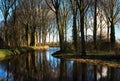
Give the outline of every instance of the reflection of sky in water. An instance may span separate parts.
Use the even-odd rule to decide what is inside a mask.
[[[99,71],[97,73],[97,80],[99,80],[99,79],[107,77],[108,67],[107,66],[103,66],[102,69],[101,75]]]
[[[107,66],[103,66],[102,72],[102,76],[104,77],[108,77],[107,76],[108,67]]]
[[[45,50],[46,54],[47,60],[48,61],[51,63],[53,63],[53,61],[59,60],[58,59],[53,57],[51,54],[52,54],[58,50],[59,50],[59,47],[50,47],[46,52]],[[39,65],[40,61],[44,60],[43,59],[43,51],[36,51],[37,55],[37,62]]]
[[[49,66],[50,64],[50,70],[51,68],[52,72],[54,72],[56,76],[59,76],[60,66],[60,61],[61,63],[60,59],[53,57],[52,54],[60,49],[61,48],[56,47],[52,47],[48,49],[45,54],[46,54],[46,61],[47,59]],[[71,77],[73,76],[69,74],[72,74],[72,71],[73,67],[72,69],[73,63],[73,61],[65,61],[66,63],[67,68],[66,69],[68,73],[69,77]],[[38,56],[37,59],[36,58],[38,65],[40,62],[41,61],[42,61],[44,55],[43,52],[39,51],[37,53]],[[72,78],[68,78],[70,79]]]
[[[47,53],[47,60],[48,60],[50,65],[53,70],[57,69],[59,65],[58,64],[60,63],[60,59],[55,58],[50,54],[52,54],[60,49],[57,47],[51,47],[53,48],[49,48],[49,51],[48,49],[46,55]]]
[[[1,81],[6,81],[7,75],[7,73],[6,66],[0,63],[0,81],[3,80]],[[12,73],[9,73],[8,80],[9,81],[13,81],[13,77]]]
[[[6,69],[4,65],[0,63],[0,79],[4,80],[6,78],[7,74],[7,73]]]

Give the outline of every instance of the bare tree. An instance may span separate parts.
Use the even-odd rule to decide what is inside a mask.
[[[93,29],[93,34],[94,46],[95,51],[97,48],[96,40],[97,30],[97,0],[95,0],[94,3],[94,29],[93,27],[94,31]]]
[[[82,56],[85,56],[86,54],[86,47],[85,43],[84,30],[84,19],[85,13],[88,9],[90,2],[85,0],[77,0],[77,2],[80,14],[80,23],[81,37],[81,46],[82,52]]]
[[[62,22],[64,29],[65,34],[64,32],[65,36],[64,34],[64,40],[67,41],[67,24],[69,20],[70,17],[69,16],[70,9],[69,6],[69,0],[62,0],[61,4],[62,4],[61,13],[62,19],[61,17],[62,20]],[[63,14],[63,15],[62,16],[62,14]]]
[[[7,24],[8,17],[10,14],[10,10],[11,8],[14,4],[16,0],[0,0],[1,4],[0,3],[1,6],[0,11],[1,9],[4,20],[4,40],[6,43],[7,46],[8,44],[8,33],[7,35],[8,31]]]
[[[49,8],[47,6],[43,0],[20,0],[22,1],[18,1],[18,4],[16,12],[19,16],[15,16],[17,17],[16,21],[17,19],[17,23],[20,28],[21,26],[21,30],[19,30],[23,33],[21,34],[20,35],[20,40],[25,42],[21,42],[23,43],[23,45],[31,46],[29,45],[33,46],[36,45],[40,45],[40,43],[44,43],[44,45],[46,41],[46,37],[49,31],[48,32],[49,25],[48,23],[51,17],[49,16],[51,16],[51,12]]]
[[[76,1],[70,0],[72,13],[73,17],[73,24],[72,28],[73,42],[76,54],[78,54],[78,39],[76,38],[78,38],[77,25],[76,26],[77,14],[78,9],[77,2]]]
[[[116,23],[120,18],[119,19],[120,7],[120,1],[118,0],[101,0],[101,4],[102,6],[107,19],[110,23],[110,41],[113,49],[115,42],[115,26],[114,26]]]
[[[59,33],[59,37],[60,43],[59,41],[60,45],[60,49],[61,51],[65,50],[64,47],[64,28],[61,24],[61,17],[60,10],[61,10],[60,6],[61,0],[52,0],[49,2],[48,3],[49,0],[48,1],[46,0],[46,2],[51,10],[55,13],[56,17],[57,27]],[[49,4],[51,1],[52,6]]]
[[[24,41],[23,45],[25,45],[29,46],[30,44],[30,32],[29,34],[30,30],[30,18],[29,20],[30,16],[30,11],[28,5],[28,1],[22,0],[20,1],[18,1],[18,6],[17,13],[19,16],[18,15],[17,20],[20,22],[18,23],[21,28],[23,33],[21,34],[20,38],[21,36],[20,40],[21,38],[23,42]],[[24,31],[25,32],[23,32],[23,31]]]

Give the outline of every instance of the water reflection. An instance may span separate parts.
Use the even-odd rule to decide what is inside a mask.
[[[3,81],[119,81],[120,79],[120,69],[118,68],[113,68],[105,66],[96,65],[92,65],[90,64],[77,62],[65,60],[63,59],[58,59],[51,56],[51,54],[57,50],[59,50],[59,48],[50,48],[49,50],[45,51],[34,51],[27,54],[23,54],[19,56],[16,56],[13,58],[12,59],[1,62],[0,63],[0,81],[2,80]]]

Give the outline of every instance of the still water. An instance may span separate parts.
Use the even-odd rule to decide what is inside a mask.
[[[31,52],[27,54],[23,54],[19,56],[15,56],[15,57],[5,61],[0,62],[0,81],[120,81],[120,68],[113,68],[105,66],[98,65],[94,65],[90,64],[77,62],[73,61],[63,60],[65,59],[59,59],[52,56],[51,54],[56,51],[60,49],[59,48],[53,47],[54,48],[50,48],[46,51],[39,51]]]

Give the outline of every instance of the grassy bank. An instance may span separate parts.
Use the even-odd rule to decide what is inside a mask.
[[[18,48],[11,48],[7,49],[9,48],[4,49],[0,49],[0,60],[2,60],[10,57],[16,55],[21,54],[28,51],[33,50],[33,49],[26,47],[20,47]]]
[[[79,62],[85,63],[89,63],[97,65],[97,64],[104,65],[112,67],[119,67],[120,69],[120,63],[119,65],[120,61],[120,55],[115,55],[114,51],[108,52],[101,51],[97,52],[87,52],[87,55],[86,56],[76,55],[72,53],[61,53],[60,51],[53,54],[54,57],[65,59],[68,60],[73,60]]]
[[[32,46],[28,48],[30,48],[36,50],[45,50],[49,48],[49,46]]]
[[[24,53],[29,51],[38,50],[45,50],[49,48],[49,46],[38,46],[40,47],[36,46],[33,46],[29,47],[22,47],[12,48],[6,49],[8,48],[4,49],[0,49],[0,60],[2,60],[6,58],[10,58],[8,57],[12,56]]]
[[[0,49],[0,60],[3,59],[7,56],[11,55],[12,53],[13,52],[7,49]]]

